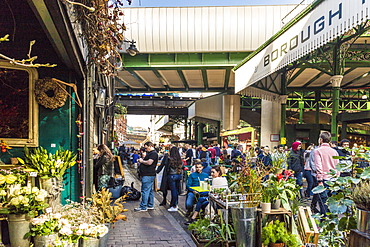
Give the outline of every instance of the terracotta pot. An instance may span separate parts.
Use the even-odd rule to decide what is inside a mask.
[[[283,243],[269,243],[268,247],[283,247],[286,245]]]

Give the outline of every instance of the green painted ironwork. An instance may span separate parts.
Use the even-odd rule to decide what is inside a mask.
[[[125,53],[121,54],[122,56],[122,61],[124,65],[124,68],[129,68],[142,69],[146,67],[160,67],[162,70],[162,67],[174,67],[178,68],[191,66],[198,67],[204,66],[207,67],[222,67],[229,66],[232,68],[240,61],[247,56],[251,52],[226,52],[224,53],[174,53],[152,54],[139,54],[133,57]]]

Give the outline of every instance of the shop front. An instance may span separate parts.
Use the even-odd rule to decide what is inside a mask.
[[[242,128],[223,132],[220,135],[222,139],[222,146],[226,146],[231,145],[233,146],[239,144],[243,145],[244,148],[247,148],[253,146],[258,143],[258,133],[255,128],[251,127],[245,127],[247,128]]]

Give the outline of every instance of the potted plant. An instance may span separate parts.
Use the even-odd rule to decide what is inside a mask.
[[[127,220],[126,215],[122,215],[123,212],[128,211],[128,209],[124,209],[123,205],[126,195],[117,199],[112,203],[111,201],[112,197],[112,193],[108,191],[105,187],[97,193],[93,194],[91,199],[87,199],[87,201],[91,201],[93,207],[97,208],[96,209],[95,213],[97,213],[96,216],[100,223],[106,225],[110,231],[112,226],[112,224],[118,220]],[[107,245],[109,236],[109,230],[108,233],[102,237],[101,237],[99,242],[99,246],[104,247]]]
[[[263,188],[262,191],[262,199],[261,203],[262,213],[270,213],[271,209],[271,205],[272,201],[275,201],[278,196],[278,191],[276,186],[275,188],[273,181],[271,181],[270,179],[262,183]]]
[[[77,156],[70,151],[61,149],[57,150],[55,154],[52,154],[42,147],[35,148],[31,151],[26,147],[24,148],[25,156],[25,160],[18,158],[20,164],[25,166],[25,171],[32,172],[36,172],[40,180],[40,187],[48,191],[49,195],[48,198],[48,202],[51,208],[56,212],[60,208],[61,204],[61,192],[63,188],[63,177],[67,169],[75,165]]]
[[[357,210],[357,219],[358,217],[357,225],[357,229],[362,232],[369,233],[370,233],[370,181],[363,181],[356,186],[354,190],[352,195],[352,199],[356,206]]]
[[[233,177],[229,188],[241,194],[239,199],[240,203],[233,206],[231,209],[234,227],[237,231],[236,236],[237,246],[254,246],[256,235],[255,220],[257,217],[257,212],[256,207],[261,203],[262,184],[263,178],[269,174],[262,163],[257,163],[253,169],[251,164],[246,164],[240,173],[238,173]]]
[[[262,228],[262,240],[264,245],[270,247],[296,247],[300,246],[296,238],[296,236],[288,232],[284,225],[284,222],[280,222],[279,220],[269,222],[265,227]]]
[[[34,246],[36,247],[51,246],[57,239],[57,234],[62,226],[60,220],[62,215],[59,213],[54,214],[52,213],[47,213],[31,219],[31,227],[29,232],[24,237],[34,237]]]
[[[206,218],[202,218],[190,224],[189,224],[188,228],[191,232],[191,236],[194,241],[198,247],[204,246],[208,243],[215,237],[214,233],[211,228],[211,224],[210,219]]]
[[[10,237],[10,241],[12,245],[17,246],[29,246],[30,238],[23,238],[29,231],[29,223],[30,217],[34,217],[40,211],[44,210],[48,205],[45,201],[46,201],[47,193],[45,190],[41,190],[36,187],[27,187],[19,185],[12,185],[4,195],[5,190],[1,191],[1,195],[4,201],[2,205],[1,213],[8,214],[8,221]]]
[[[295,180],[290,176],[292,175],[289,171],[285,171],[284,175],[282,174],[278,174],[276,175],[272,174],[269,179],[271,188],[272,187],[274,187],[274,192],[272,198],[272,208],[277,210],[280,206],[280,201],[282,200],[287,203],[288,203],[289,200],[293,200],[297,196],[299,192],[299,188],[296,184]]]

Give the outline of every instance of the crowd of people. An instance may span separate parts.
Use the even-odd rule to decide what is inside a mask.
[[[159,206],[166,206],[169,189],[171,196],[168,212],[174,212],[178,210],[178,198],[181,193],[181,180],[186,179],[186,199],[185,206],[189,219],[185,224],[189,224],[196,220],[200,212],[204,211],[209,202],[208,197],[208,191],[199,191],[193,188],[199,187],[201,182],[208,182],[212,188],[227,188],[228,184],[224,172],[240,172],[246,164],[252,165],[258,162],[269,169],[278,166],[284,172],[292,173],[300,189],[301,197],[312,198],[311,207],[314,212],[327,213],[328,209],[325,203],[328,197],[327,192],[316,194],[311,193],[313,188],[320,185],[325,186],[333,179],[329,173],[340,162],[345,162],[349,167],[352,163],[352,153],[348,150],[351,141],[344,139],[339,142],[331,141],[331,134],[323,131],[319,136],[317,144],[311,144],[304,150],[300,141],[293,142],[290,148],[279,144],[271,150],[268,146],[255,147],[251,150],[243,150],[243,145],[228,145],[222,147],[218,144],[194,146],[189,144],[174,146],[158,147],[151,142],[146,142],[143,148],[138,150],[121,146],[118,150],[122,160],[137,168],[138,174],[142,183],[141,191],[142,195],[140,205],[134,211],[145,211],[154,209],[154,182],[157,174],[162,173],[159,190],[163,193],[163,200]],[[96,174],[96,189],[106,186],[107,180],[112,173],[114,157],[106,145],[100,145],[98,149],[99,153],[95,162]],[[352,173],[350,169],[340,174],[340,176],[348,176]],[[334,159],[333,156],[342,156],[344,159]],[[303,186],[303,178],[306,178],[306,187]],[[244,162],[248,158],[252,162]]]

